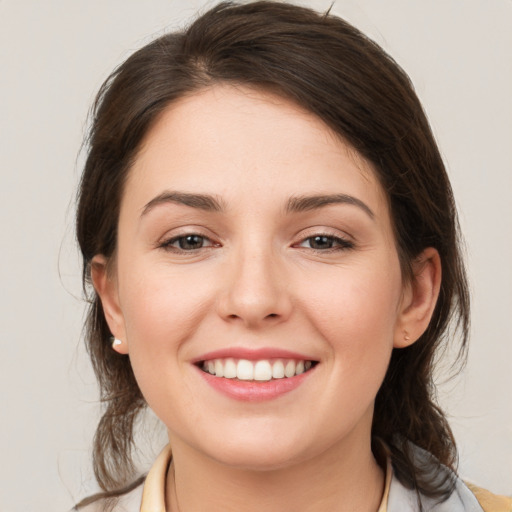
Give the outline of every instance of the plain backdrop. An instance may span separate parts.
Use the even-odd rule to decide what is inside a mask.
[[[198,9],[214,3],[197,0],[0,0],[0,224],[1,228],[0,275],[1,404],[0,413],[0,509],[5,512],[69,510],[73,503],[93,489],[89,456],[91,441],[99,411],[95,382],[80,339],[84,308],[81,296],[81,271],[74,243],[73,220],[74,195],[83,159],[79,154],[87,113],[95,92],[112,69],[136,49],[165,31],[182,26]],[[512,317],[512,0],[337,0],[332,11],[350,21],[384,47],[409,73],[431,121],[453,183],[467,245],[467,258],[473,293],[472,341],[466,372],[440,387],[439,399],[448,412],[460,449],[460,474],[498,493],[512,494],[512,338],[510,324]],[[153,438],[153,449],[158,450],[164,438],[148,427],[145,436]],[[301,3],[326,11],[332,0],[310,1]],[[446,380],[446,367],[439,372],[439,381]]]

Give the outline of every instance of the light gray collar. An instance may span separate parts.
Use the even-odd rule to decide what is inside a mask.
[[[455,476],[447,467],[443,466],[437,467],[437,463],[431,454],[409,442],[415,461],[421,465],[431,465],[436,474],[436,480],[443,481],[449,478],[455,478],[455,488],[449,499],[441,503],[434,499],[420,495],[421,503],[425,512],[484,512],[474,495],[461,479]],[[387,512],[416,512],[420,511],[417,492],[407,488],[399,482],[394,473],[390,485],[388,501]]]

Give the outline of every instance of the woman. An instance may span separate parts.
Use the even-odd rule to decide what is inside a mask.
[[[286,4],[259,1],[245,5],[221,4],[199,18],[185,31],[164,36],[135,53],[104,84],[97,99],[78,205],[77,230],[84,261],[84,280],[94,286],[87,326],[88,344],[106,408],[97,431],[94,451],[96,476],[105,493],[80,503],[78,510],[142,510],[146,511],[255,510],[474,511],[509,506],[509,501],[470,490],[455,474],[456,448],[447,420],[433,400],[432,364],[438,348],[450,337],[449,324],[460,329],[463,355],[468,332],[469,304],[465,273],[458,246],[457,220],[450,184],[422,108],[405,73],[382,50],[341,19]],[[145,479],[134,480],[131,452],[135,420],[147,404],[164,423],[171,441]]]

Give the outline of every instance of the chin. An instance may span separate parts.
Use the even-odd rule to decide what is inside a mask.
[[[200,450],[206,453],[217,462],[235,469],[251,471],[273,471],[292,466],[307,459],[307,448],[304,444],[304,437],[301,443],[295,441],[293,434],[288,433],[280,435],[270,430],[263,434],[245,435],[241,436],[229,435],[223,436],[222,441],[213,442],[209,447],[203,446]]]

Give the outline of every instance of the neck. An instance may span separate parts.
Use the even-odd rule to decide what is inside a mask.
[[[337,446],[303,462],[283,468],[267,471],[248,470],[230,467],[198,453],[187,445],[173,439],[173,461],[167,479],[166,500],[168,512],[188,512],[202,510],[213,512],[258,512],[263,509],[267,512],[279,512],[292,509],[296,512],[338,512],[342,510],[377,512],[384,490],[384,473],[372,455],[369,436],[365,439],[346,439]]]

